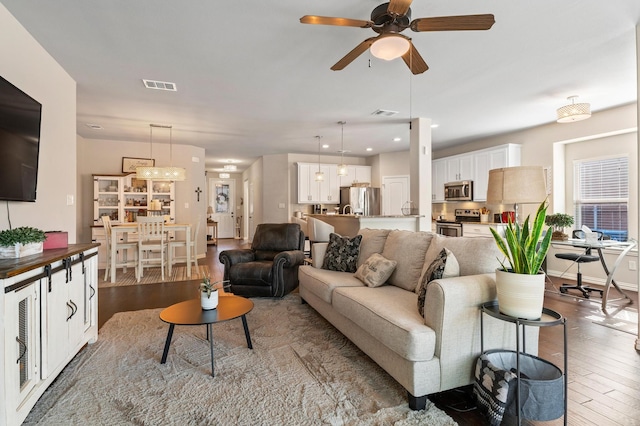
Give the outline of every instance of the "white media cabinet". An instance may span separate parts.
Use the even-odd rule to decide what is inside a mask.
[[[97,244],[76,244],[66,248],[46,250],[42,253],[18,259],[0,259],[0,408],[0,426],[20,425],[46,389],[80,350],[88,343],[93,343],[97,340],[98,332],[97,300],[98,294]]]

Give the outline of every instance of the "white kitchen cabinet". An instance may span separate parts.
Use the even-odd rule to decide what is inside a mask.
[[[488,180],[489,170],[500,168],[518,166],[521,164],[520,151],[520,145],[512,144],[508,144],[492,148],[478,151],[474,153],[474,201],[486,201],[488,185]]]
[[[466,180],[472,180],[474,177],[474,159],[473,154],[463,154],[450,157],[446,157],[447,171],[447,178],[446,182],[452,182]]]
[[[462,223],[462,235],[465,237],[488,238],[493,238],[493,234],[492,234],[490,229],[492,228],[498,232],[502,236],[504,236],[504,230],[507,225],[501,224],[477,223]]]
[[[499,146],[470,152],[466,154],[440,158],[432,161],[432,202],[444,202],[444,183],[471,179],[474,183],[474,201],[486,201],[489,169],[517,166],[521,165],[521,149],[519,144],[506,144]]]
[[[347,165],[347,176],[339,176],[339,187],[345,187],[360,183],[371,183],[372,174],[371,173],[371,166],[355,165]]]
[[[321,170],[319,166],[315,164],[315,169],[312,164],[298,163],[298,203],[302,204],[307,203],[312,203],[319,198],[319,192],[318,194],[319,187],[315,181],[315,172]]]
[[[316,163],[298,163],[298,203],[303,204],[339,204],[339,184],[337,172],[337,165],[333,164],[320,164],[320,166]],[[324,180],[320,182],[315,181],[315,176],[318,169],[324,173]]]
[[[447,181],[447,163],[446,159],[432,160],[432,201],[437,202],[444,202],[444,185]]]
[[[321,165],[321,169],[324,173],[324,181],[320,182],[319,189],[319,203],[330,204],[339,204],[339,177],[337,174],[337,165],[331,164]]]
[[[60,249],[49,251],[0,266],[0,316],[0,406],[0,425],[12,426],[21,424],[40,397],[69,362],[86,343],[94,343],[97,339],[97,248],[95,244],[69,245],[65,252]]]
[[[108,215],[114,223],[134,222],[139,214],[146,215],[150,200],[159,200],[162,208],[162,215],[169,215],[172,223],[175,219],[175,186],[174,182],[136,179],[136,173],[126,175],[93,175],[94,185],[94,224],[100,224],[102,215]]]

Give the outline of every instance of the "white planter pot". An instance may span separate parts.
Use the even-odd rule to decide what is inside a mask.
[[[37,254],[43,252],[43,242],[37,243],[29,243],[25,245],[18,243],[11,247],[0,246],[0,258],[18,258],[31,255]]]
[[[201,292],[201,305],[203,310],[211,310],[216,308],[218,304],[218,290],[211,292],[210,297],[207,297],[207,293],[203,292]]]
[[[544,274],[529,275],[512,273],[497,269],[496,272],[496,286],[499,309],[501,313],[514,317],[532,320],[539,319],[542,313],[544,299],[545,279]]]

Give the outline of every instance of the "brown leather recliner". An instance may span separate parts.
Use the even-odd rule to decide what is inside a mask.
[[[290,292],[298,286],[298,266],[303,263],[304,257],[303,253],[305,237],[298,224],[288,223],[280,224],[258,224],[250,249],[243,249],[225,250],[220,253],[219,259],[224,265],[224,280],[228,280],[230,284],[230,291],[234,294],[247,297],[282,297]]]

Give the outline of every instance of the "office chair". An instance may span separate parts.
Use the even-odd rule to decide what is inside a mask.
[[[591,292],[599,292],[601,298],[603,295],[603,290],[582,285],[582,274],[580,271],[580,267],[581,263],[586,263],[600,261],[599,256],[591,254],[592,247],[587,247],[584,253],[558,253],[554,256],[561,259],[570,260],[578,264],[577,279],[577,285],[563,284],[559,287],[560,292],[566,294],[569,289],[575,289],[581,291],[584,298],[589,299]],[[578,239],[585,239],[585,233],[581,230],[573,230],[572,237]],[[606,239],[603,233],[598,231],[594,231],[597,235],[597,239],[600,240]]]

